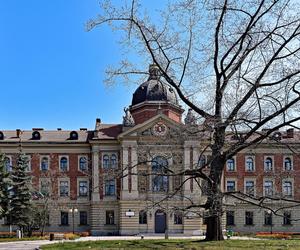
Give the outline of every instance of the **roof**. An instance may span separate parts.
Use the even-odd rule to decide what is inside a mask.
[[[52,143],[86,143],[90,140],[95,139],[117,139],[117,137],[122,131],[122,125],[118,124],[101,124],[100,130],[99,130],[97,138],[94,138],[94,130],[74,130],[78,134],[78,139],[71,139],[70,133],[74,131],[72,130],[20,130],[19,136],[17,138],[18,130],[0,130],[3,133],[4,137],[0,142],[11,143],[16,143],[20,142],[20,139],[23,143],[26,142],[39,143],[43,142]],[[38,131],[40,134],[40,139],[33,139],[33,132]]]

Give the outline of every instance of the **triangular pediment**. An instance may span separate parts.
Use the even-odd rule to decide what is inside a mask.
[[[142,123],[137,125],[125,131],[118,136],[119,139],[128,138],[128,137],[145,136],[153,136],[157,135],[158,137],[160,132],[163,136],[165,126],[167,129],[174,128],[178,128],[184,124],[182,124],[174,121],[167,116],[163,114],[159,114]],[[154,130],[155,128],[157,131],[156,133]]]

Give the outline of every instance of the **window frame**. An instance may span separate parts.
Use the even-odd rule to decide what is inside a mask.
[[[227,211],[226,212],[226,226],[235,226],[235,211],[231,210]]]
[[[86,155],[79,155],[78,158],[78,170],[82,172],[84,172],[88,171],[88,156]],[[85,163],[86,167],[85,165],[85,169],[81,169],[81,159],[84,158],[85,158],[86,162]]]
[[[293,197],[294,195],[293,196],[294,189],[293,180],[289,179],[283,179],[282,182],[282,195],[286,197]],[[284,184],[289,183],[290,183],[290,187],[289,185],[288,187]],[[285,191],[287,191],[288,189],[288,192]],[[286,189],[287,187],[287,190]]]
[[[49,155],[41,155],[40,158],[40,171],[41,171],[45,172],[49,170],[50,166],[50,159]],[[47,169],[43,169],[42,165],[43,167],[43,159],[47,159]]]
[[[45,196],[49,196],[51,192],[51,182],[49,178],[40,178],[39,181],[39,192]],[[48,189],[46,194],[44,194],[42,188],[43,190],[43,186],[49,187],[46,189]],[[43,185],[44,182],[46,182],[46,185]]]
[[[235,192],[236,190],[236,180],[234,179],[226,179],[226,192]],[[229,182],[234,183],[234,190],[229,190],[228,188],[228,184]]]
[[[106,221],[105,219],[106,224],[104,225],[115,225],[115,211],[113,210],[106,210],[105,213]],[[112,216],[109,215],[111,214]]]
[[[61,198],[65,198],[70,197],[70,180],[66,179],[59,179],[59,197]],[[61,186],[62,188],[61,184],[62,182],[66,182],[68,184],[67,188],[68,186],[67,191],[67,195],[62,195],[62,191]]]
[[[265,156],[264,159],[264,172],[270,172],[274,171],[274,157],[272,156]]]
[[[169,166],[169,163],[168,158],[162,155],[157,155],[153,157],[151,161],[151,191],[154,193],[159,193],[168,192],[170,188],[169,186],[170,184],[170,180],[168,175],[164,175],[166,170]],[[156,158],[157,159],[163,160],[166,164],[167,165],[163,165],[160,163],[158,164],[154,162],[156,162]],[[154,187],[158,187],[157,189]],[[158,173],[157,174],[157,175],[154,174]],[[159,166],[159,170],[158,168]]]
[[[235,157],[233,157],[228,159],[227,158],[226,165],[226,171],[229,172],[235,172],[236,170],[236,162]]]
[[[255,196],[256,194],[256,181],[257,180],[253,179],[248,178],[250,179],[245,178],[244,181],[244,193],[251,196]],[[253,191],[252,192],[248,192],[248,188],[247,183],[248,183],[251,182],[253,183],[252,189],[253,187]]]
[[[4,159],[5,163],[4,161],[5,167],[5,171],[9,172],[8,173],[12,172],[13,168],[12,160],[12,156],[10,155],[5,155]],[[9,170],[8,167],[6,164],[6,159],[10,160],[9,161]]]
[[[274,181],[270,179],[265,179],[263,183],[264,187],[263,185],[263,192],[264,196],[273,196],[275,191],[274,188]],[[266,183],[270,183],[273,185],[268,186],[267,187]],[[271,187],[271,191],[270,189]]]
[[[105,196],[115,196],[116,194],[116,180],[114,179],[107,179],[109,180],[105,180],[104,183],[104,192]],[[113,192],[109,192],[111,191],[111,187],[113,187]],[[110,184],[113,183],[113,185]],[[107,184],[108,182],[108,186]]]
[[[175,225],[183,225],[183,213],[180,211],[175,211],[173,216],[173,218],[174,216],[173,221]]]
[[[79,224],[80,226],[84,226],[88,225],[88,215],[87,211],[82,211],[84,210],[80,211],[79,212]],[[85,214],[85,216],[81,216],[84,214]]]
[[[139,213],[139,224],[143,224],[144,225],[148,223],[147,213],[148,212],[144,210],[140,210]]]
[[[291,214],[292,215],[291,211],[284,211],[283,214],[283,221],[282,225],[287,226],[291,226],[292,224],[292,218]]]
[[[68,172],[69,170],[69,156],[67,155],[60,155],[59,158],[59,171],[62,172]],[[67,166],[66,170],[62,169],[62,165],[61,162],[62,158],[66,158],[67,162]]]
[[[254,212],[252,211],[245,211],[245,225],[250,226],[254,226]]]
[[[288,155],[286,156],[284,156],[283,161],[283,170],[286,171],[292,171],[293,169],[293,157]],[[290,160],[289,163],[290,164],[288,168],[286,164],[287,163],[286,160],[288,159]]]
[[[273,224],[273,216],[272,212],[264,211],[264,225],[267,226],[272,226]]]
[[[245,171],[248,172],[254,172],[255,170],[255,156],[250,155],[246,155],[245,158]],[[248,160],[251,159],[252,164],[252,168],[250,169],[248,164]]]
[[[81,197],[88,197],[89,195],[89,181],[86,179],[78,179],[78,196]],[[84,188],[83,186],[81,187],[80,183],[81,184],[82,183],[86,183],[85,189],[86,187],[86,192],[81,192],[81,188]]]
[[[69,213],[66,211],[60,211],[60,225],[63,226],[69,226]],[[65,218],[65,223],[64,221]]]

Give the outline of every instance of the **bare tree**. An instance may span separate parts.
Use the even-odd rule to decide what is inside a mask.
[[[205,204],[197,205],[207,210],[214,211],[207,219],[207,240],[222,240],[220,216],[217,211],[222,211],[223,194],[221,190],[221,178],[226,160],[246,148],[259,143],[270,136],[275,131],[285,127],[297,127],[297,122],[300,118],[298,105],[300,100],[299,89],[300,22],[299,7],[296,1],[247,0],[243,1],[231,0],[202,1],[180,0],[173,2],[158,12],[144,12],[145,8],[136,1],[132,0],[130,4],[116,7],[107,0],[102,4],[101,15],[87,24],[88,30],[100,25],[108,24],[115,30],[123,32],[122,41],[125,49],[138,54],[146,61],[152,61],[159,68],[162,80],[175,88],[182,102],[197,113],[204,129],[209,135],[209,146],[212,156],[208,164],[210,168],[209,174],[205,174],[202,167],[184,174],[195,177],[202,177],[208,184],[209,195]],[[113,81],[118,77],[128,77],[133,74],[142,76],[147,73],[137,67],[144,64],[134,63],[124,59],[117,68],[109,67],[107,81]],[[228,133],[235,138],[228,143]],[[269,129],[262,132],[262,128]]]

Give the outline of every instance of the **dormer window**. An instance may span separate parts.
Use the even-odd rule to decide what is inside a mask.
[[[32,134],[32,139],[35,140],[40,140],[41,136],[39,132],[38,131],[34,131]]]
[[[0,131],[0,140],[4,140],[4,135],[2,131]]]
[[[72,131],[70,134],[70,139],[73,140],[78,140],[78,133],[76,131]]]

